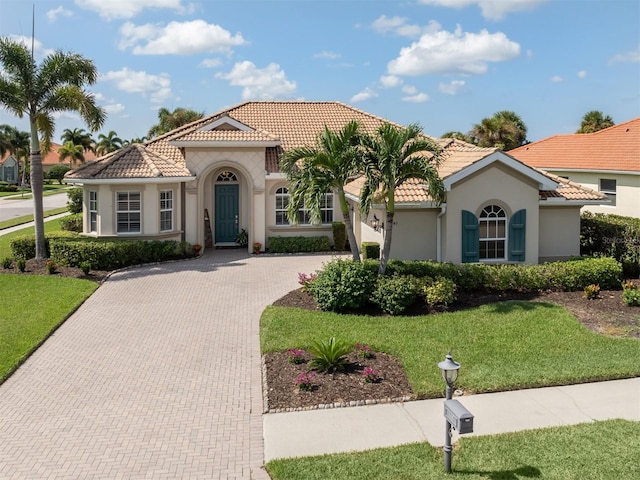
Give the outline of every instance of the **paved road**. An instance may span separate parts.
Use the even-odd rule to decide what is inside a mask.
[[[264,456],[262,417],[261,362],[259,352],[259,318],[265,306],[297,286],[297,272],[315,272],[330,256],[250,256],[237,250],[208,251],[201,259],[137,268],[112,275],[0,388],[0,479],[213,479],[268,479],[262,467]]]
[[[33,214],[33,199],[22,199],[18,196],[16,197],[12,196],[10,197],[0,197],[0,221],[8,220],[25,215]],[[44,210],[50,210],[66,206],[68,198],[66,192],[58,194],[44,196],[43,199]]]

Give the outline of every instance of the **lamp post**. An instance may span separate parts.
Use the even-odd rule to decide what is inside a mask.
[[[460,367],[460,364],[454,361],[451,355],[451,352],[448,353],[444,361],[438,363],[438,366],[446,383],[446,400],[452,400],[453,386],[458,376],[458,371]],[[452,454],[451,437],[451,432],[452,424],[445,418],[445,435],[444,458],[445,473],[451,473],[451,458]]]

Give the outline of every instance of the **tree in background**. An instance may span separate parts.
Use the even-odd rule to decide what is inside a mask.
[[[139,143],[143,143],[147,141],[148,139],[146,136],[144,137],[139,137],[133,138],[129,140],[124,140],[123,142],[123,146],[127,146],[133,144]]]
[[[474,143],[481,147],[495,147],[504,151],[508,151],[523,145],[526,143],[527,127],[519,116],[514,111],[500,111],[495,113],[492,117],[482,119],[480,123],[475,125],[469,133]]]
[[[80,145],[84,152],[95,152],[95,144],[93,139],[90,133],[81,128],[74,128],[73,130],[66,128],[61,136],[61,140],[63,144],[70,142],[76,145]]]
[[[62,162],[68,158],[69,160],[69,167],[71,170],[76,162],[85,163],[84,150],[82,145],[74,144],[74,141],[68,141],[58,149],[59,161]]]
[[[109,153],[113,152],[123,147],[123,140],[119,137],[118,137],[116,132],[112,130],[107,135],[99,134],[98,139],[96,146],[96,153],[100,155],[105,155]]]
[[[29,154],[30,137],[28,132],[18,130],[18,129],[5,124],[0,126],[0,157],[2,157],[8,152],[14,156],[18,162],[19,177],[21,173],[21,184],[26,183],[27,161]]]
[[[472,144],[474,144],[474,140],[470,135],[457,131],[450,131],[445,133],[440,137],[443,138],[452,138],[456,139]]]
[[[605,116],[603,112],[594,110],[588,112],[583,116],[580,127],[575,133],[592,133],[615,125],[611,117],[608,115]]]
[[[172,112],[165,108],[159,108],[158,115],[159,124],[152,126],[148,132],[148,137],[151,138],[161,135],[170,131],[204,117],[204,112],[199,112],[189,109],[178,107]]]
[[[419,179],[427,185],[428,193],[435,203],[440,204],[445,198],[444,185],[437,171],[442,151],[438,145],[423,135],[420,127],[416,124],[412,124],[405,128],[385,123],[372,135],[364,135],[362,139],[365,182],[360,195],[360,210],[363,217],[367,217],[373,204],[382,202],[385,206],[386,214],[384,225],[384,241],[378,273],[384,274],[389,259],[395,211],[395,193],[397,188],[410,179]]]
[[[48,172],[48,178],[53,180],[57,180],[60,185],[64,179],[65,174],[70,170],[70,166],[63,164],[58,164],[51,167]]]
[[[290,198],[287,212],[290,223],[297,223],[299,207],[304,204],[305,208],[309,210],[312,223],[321,223],[321,207],[324,195],[332,190],[336,191],[352,254],[353,260],[360,261],[360,256],[354,233],[344,187],[358,172],[359,167],[358,156],[359,124],[352,120],[337,133],[326,128],[318,137],[316,147],[298,147],[286,152],[282,157],[280,165],[288,180]]]
[[[92,61],[78,54],[57,51],[46,56],[38,66],[25,45],[2,37],[0,41],[0,63],[4,72],[0,77],[0,104],[20,118],[27,115],[30,125],[30,143],[31,185],[34,203],[35,247],[36,259],[43,259],[47,256],[44,233],[43,200],[43,176],[40,135],[42,135],[42,145],[44,152],[49,149],[55,127],[54,114],[64,111],[76,111],[93,132],[105,122],[105,111],[96,104],[94,96],[83,88],[87,85],[93,85],[97,80],[97,70]]]

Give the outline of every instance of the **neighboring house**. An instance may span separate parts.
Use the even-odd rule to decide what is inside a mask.
[[[583,208],[595,213],[608,213],[640,218],[640,117],[593,133],[581,134],[556,135],[509,151],[509,154],[529,165],[543,169],[605,194],[608,200],[598,205],[588,205]]]
[[[179,128],[144,144],[131,145],[67,174],[67,179],[84,186],[84,234],[88,236],[180,240],[207,246],[231,246],[241,228],[249,233],[249,251],[255,241],[268,247],[268,238],[276,236],[332,236],[331,222],[343,220],[337,203],[329,191],[322,208],[322,225],[311,225],[303,205],[300,210],[300,225],[290,225],[286,213],[289,197],[285,175],[279,172],[279,159],[282,152],[297,146],[312,146],[323,127],[338,131],[350,120],[358,120],[366,131],[373,132],[386,120],[338,102],[260,102],[243,103]],[[447,190],[447,202],[436,206],[420,182],[408,182],[398,190],[391,257],[402,259],[432,259],[458,263],[476,261],[533,263],[579,255],[579,210],[585,204],[602,201],[603,195],[568,181],[527,166],[509,155],[495,149],[480,148],[452,139],[434,139],[444,148],[444,160],[439,171]],[[384,218],[384,211],[376,205],[368,218],[359,218],[357,205],[360,179],[347,186],[357,241],[382,241],[384,230],[371,228],[373,217]]]
[[[7,154],[4,158],[0,159],[0,181],[9,183],[10,184],[17,184],[19,179],[18,177],[19,171],[19,165],[18,161],[15,156],[11,154]]]

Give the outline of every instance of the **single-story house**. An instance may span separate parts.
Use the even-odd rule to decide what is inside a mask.
[[[606,202],[585,205],[584,209],[595,213],[607,213],[640,218],[640,117],[593,133],[557,135],[511,150],[509,154],[527,164],[569,179],[584,186],[598,191],[606,195]]]
[[[142,144],[132,144],[67,174],[67,179],[84,187],[84,235],[103,237],[184,240],[207,247],[234,246],[237,233],[244,228],[249,234],[249,250],[255,241],[268,248],[268,238],[276,236],[332,236],[331,222],[343,220],[332,192],[327,193],[322,210],[322,225],[310,225],[302,205],[299,225],[290,225],[286,215],[289,193],[286,179],[279,169],[279,159],[283,152],[298,146],[313,146],[317,136],[325,127],[338,131],[351,119],[360,122],[365,131],[372,132],[387,120],[338,102],[284,101],[249,101],[196,121]],[[586,204],[603,201],[603,195],[567,180],[531,167],[496,149],[480,148],[454,139],[434,139],[444,148],[444,160],[438,171],[446,186],[446,202],[436,206],[421,182],[407,182],[398,192],[391,257],[401,259],[431,259],[458,263],[479,261],[535,263],[579,255],[579,210]],[[356,179],[347,188],[358,243],[365,241],[382,241],[384,229],[372,227],[372,217],[384,218],[382,206],[375,206],[368,218],[359,218],[357,205],[360,180]]]

